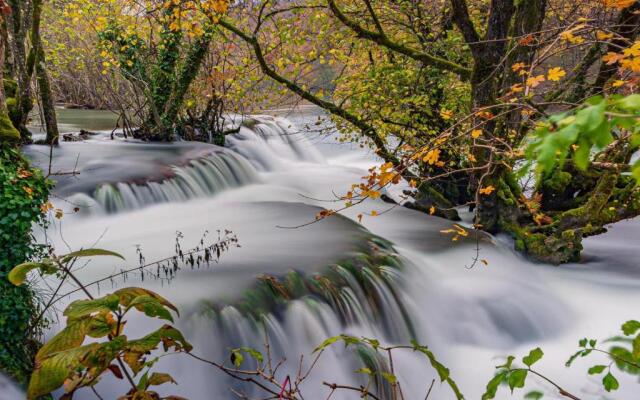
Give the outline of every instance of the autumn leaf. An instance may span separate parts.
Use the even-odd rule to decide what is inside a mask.
[[[539,75],[537,76],[528,78],[526,81],[526,85],[533,88],[537,87],[541,82],[545,81],[545,79],[544,75]]]
[[[510,91],[513,93],[518,93],[523,91],[524,89],[522,85],[520,84],[515,84],[511,86]]]
[[[429,214],[432,215],[435,213],[436,209],[434,206],[431,206],[429,210]]]
[[[482,130],[478,129],[471,131],[471,135],[475,140],[475,138],[479,138],[482,134]]]
[[[423,161],[429,164],[430,165],[437,163],[439,159],[440,151],[439,149],[433,149],[435,150],[431,150],[423,157]]]
[[[442,109],[440,112],[440,117],[441,115],[442,119],[447,120],[451,119],[453,115],[453,111]]]
[[[479,189],[479,193],[483,195],[489,195],[493,192],[495,191],[495,187],[491,185]]]
[[[612,33],[608,33],[600,30],[596,32],[596,37],[598,40],[603,41],[613,38],[614,34]]]
[[[555,67],[548,70],[547,79],[551,81],[558,81],[563,77],[567,74],[566,73],[563,68],[559,67]]]
[[[608,52],[604,57],[603,55],[602,60],[608,65],[612,65],[616,63],[625,58],[625,56],[621,54],[613,52]]]
[[[634,4],[637,0],[603,0],[604,6],[607,7],[612,8],[623,9],[629,7]]]
[[[522,62],[520,62],[513,64],[511,67],[512,71],[516,72],[521,70],[525,68],[526,66],[526,64]]]

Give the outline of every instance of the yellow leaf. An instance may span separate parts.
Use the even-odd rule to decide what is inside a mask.
[[[471,136],[474,138],[479,138],[482,134],[482,130],[478,129],[471,131]]]
[[[489,195],[493,192],[495,191],[495,187],[491,185],[488,186],[483,188],[481,188],[479,189],[479,193],[483,195]]]
[[[539,75],[537,76],[528,78],[526,81],[527,86],[533,87],[534,88],[538,86],[541,82],[545,81],[545,79],[544,75]]]
[[[434,206],[431,206],[429,210],[429,214],[432,215],[435,213],[436,209]]]
[[[553,81],[558,81],[567,74],[566,73],[561,67],[555,67],[550,69],[549,70],[547,76],[548,80]]]
[[[447,109],[442,109],[440,112],[440,116],[445,120],[450,120],[453,115],[453,111],[445,110]]]
[[[614,34],[613,33],[609,33],[602,31],[598,30],[596,33],[596,38],[601,41],[604,41],[613,38]]]
[[[614,87],[618,87],[623,86],[626,82],[622,80],[617,80],[612,83],[613,88]]]
[[[516,72],[521,70],[525,68],[526,66],[526,64],[522,62],[520,62],[513,64],[511,67],[512,71]]]

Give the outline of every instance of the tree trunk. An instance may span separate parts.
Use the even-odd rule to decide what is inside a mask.
[[[31,142],[31,134],[26,127],[29,115],[33,107],[33,102],[31,90],[31,74],[27,66],[27,60],[26,45],[27,35],[31,21],[32,8],[31,3],[23,0],[9,0],[9,4],[11,8],[11,13],[7,15],[7,21],[9,28],[10,38],[10,42],[18,89],[16,97],[16,106],[11,118],[14,125],[20,132],[23,142]]]
[[[51,90],[49,77],[47,72],[45,55],[40,34],[40,25],[43,0],[34,0],[33,18],[31,36],[32,51],[34,55],[35,70],[44,118],[46,129],[46,143],[50,145],[57,145],[59,141],[59,133],[57,124],[57,120],[53,97]]]
[[[4,85],[0,83],[0,145],[5,143],[14,144],[20,141],[20,134],[13,125],[9,117],[6,102],[4,89]],[[5,64],[5,40],[4,36],[0,36],[0,66]],[[0,67],[0,82],[3,82],[4,74],[4,69]]]

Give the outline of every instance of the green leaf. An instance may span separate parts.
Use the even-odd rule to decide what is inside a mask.
[[[607,367],[604,365],[596,365],[589,368],[588,373],[590,375],[594,375],[602,373]]]
[[[154,350],[162,343],[165,352],[172,348],[177,352],[183,350],[187,352],[191,352],[192,346],[184,338],[181,332],[175,328],[169,325],[164,325],[163,327],[154,332],[149,334],[142,338],[129,341],[126,346],[123,358],[136,375],[144,366],[144,355]]]
[[[47,394],[62,386],[66,379],[78,370],[82,370],[91,369],[93,374],[98,376],[107,369],[116,356],[122,349],[126,343],[126,337],[120,336],[111,341],[102,343],[92,343],[87,345],[66,350],[52,353],[37,362],[29,383],[27,394],[28,399],[31,400]]]
[[[508,356],[506,361],[505,364],[495,367],[498,368],[511,369],[512,364],[515,359],[515,357],[510,355],[511,356]]]
[[[45,263],[35,262],[26,262],[28,263],[23,263],[16,266],[10,271],[7,277],[10,282],[15,285],[18,286],[22,285],[26,280],[28,271],[35,269],[46,267]]]
[[[63,315],[67,317],[69,321],[76,319],[83,318],[90,315],[98,313],[111,312],[118,309],[118,298],[114,293],[101,298],[90,300],[77,300],[71,303],[64,311]]]
[[[314,353],[324,349],[338,341],[340,338],[340,336],[336,336],[328,338],[322,342],[319,346],[314,349]]]
[[[482,396],[482,400],[487,400],[494,399],[497,392],[499,386],[505,379],[509,371],[504,371],[499,373],[492,378],[487,384],[485,393]]]
[[[371,375],[373,374],[372,370],[369,368],[360,368],[360,369],[353,371],[356,373]]]
[[[239,349],[247,354],[248,354],[253,358],[261,364],[264,360],[262,353],[252,348],[248,347],[242,347]]]
[[[384,379],[391,384],[394,385],[397,383],[397,377],[391,373],[383,372],[381,374]]]
[[[635,334],[639,329],[640,331],[640,322],[636,320],[629,320],[623,324],[621,328],[624,334],[628,336],[631,335]]]
[[[544,394],[542,392],[538,391],[532,391],[525,394],[524,399],[529,400],[538,400],[542,398],[543,398]]]
[[[50,354],[75,348],[81,346],[83,342],[91,324],[91,318],[83,318],[85,319],[76,320],[71,322],[61,331],[45,343],[39,350],[35,357],[35,361],[38,362],[50,355]]]
[[[110,256],[117,257],[123,260],[126,260],[123,256],[118,253],[112,251],[101,249],[85,249],[66,254],[61,257],[61,261],[64,265],[74,258],[86,257],[103,256]]]
[[[607,392],[610,392],[618,389],[619,387],[619,383],[615,377],[609,372],[608,374],[604,376],[602,382],[604,387]]]
[[[634,359],[639,360],[640,360],[640,334],[638,334],[634,339],[632,345],[632,355]]]
[[[520,388],[524,387],[528,371],[524,369],[518,369],[512,371],[509,376],[508,381],[509,386],[512,392],[516,388]]]
[[[618,101],[616,104],[617,105],[621,108],[628,111],[636,111],[640,110],[640,94],[632,94]]]
[[[425,346],[420,345],[417,341],[413,340],[411,342],[414,348],[414,351],[418,351],[422,353],[429,359],[431,366],[435,369],[439,376],[442,381],[446,381],[449,386],[458,400],[464,398],[457,385],[453,379],[451,379],[449,369],[447,368],[437,360],[434,354]]]
[[[142,288],[134,287],[128,287],[115,291],[113,294],[117,296],[121,305],[125,307],[129,307],[134,300],[138,297],[143,296],[149,296],[154,298],[160,302],[164,306],[169,308],[179,315],[178,309],[171,303],[163,297],[156,293],[150,290]]]
[[[538,347],[530,351],[529,355],[522,358],[523,363],[529,367],[530,367],[542,358],[544,354],[542,350]]]
[[[48,394],[63,385],[66,378],[74,372],[81,364],[81,360],[88,354],[94,351],[100,344],[93,343],[88,345],[74,348],[63,351],[58,351],[38,362],[31,376],[27,392],[27,399],[35,399],[41,396]]]
[[[244,357],[241,352],[237,349],[233,349],[231,352],[230,358],[232,363],[234,364],[236,368],[240,368],[244,359]]]
[[[129,305],[126,309],[127,311],[134,308],[143,313],[149,317],[156,317],[173,322],[173,318],[170,313],[161,302],[157,299],[148,295],[143,295],[137,297],[131,301]]]

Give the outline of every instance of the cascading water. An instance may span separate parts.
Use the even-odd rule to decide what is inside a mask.
[[[38,235],[59,248],[95,246],[115,250],[136,261],[139,246],[149,261],[171,255],[176,230],[195,243],[206,230],[229,229],[238,235],[242,247],[225,254],[220,265],[207,269],[182,270],[170,286],[158,281],[126,282],[159,291],[184,311],[178,325],[194,345],[196,353],[219,362],[228,359],[230,347],[251,346],[262,350],[266,332],[274,359],[287,358],[278,376],[296,375],[301,354],[307,366],[313,349],[327,337],[343,333],[377,338],[386,343],[407,344],[411,338],[428,345],[449,368],[468,399],[479,398],[501,356],[524,353],[539,344],[547,354],[539,366],[576,393],[590,393],[598,386],[585,379],[584,362],[567,371],[562,364],[581,336],[609,337],[623,320],[638,317],[633,305],[640,301],[640,273],[628,241],[640,232],[637,222],[620,223],[607,235],[587,240],[585,264],[556,268],[527,262],[498,239],[479,234],[481,257],[489,262],[468,270],[477,249],[474,235],[454,243],[439,231],[449,228],[450,222],[399,207],[358,224],[356,214],[389,209],[389,204],[369,200],[356,209],[301,228],[323,207],[332,207],[331,200],[357,182],[378,159],[357,147],[302,133],[284,118],[263,116],[247,119],[237,134],[227,137],[227,150],[200,143],[157,145],[108,140],[107,134],[81,143],[64,143],[53,152],[52,171],[80,171],[79,175],[60,175],[56,191],[61,200],[55,204],[70,214]],[[251,394],[251,388],[232,381],[221,372],[185,356],[162,358],[157,369],[170,372],[180,385],[160,388],[160,393],[177,394],[191,399],[234,398],[229,387]],[[363,378],[352,372],[362,366],[364,355],[337,346],[325,352],[303,387],[307,399],[324,399],[329,394],[322,381],[359,385]],[[406,399],[422,399],[435,373],[418,353],[401,353],[395,361]],[[285,282],[294,270],[298,279],[287,298],[267,296],[260,279],[263,273]],[[122,266],[98,259],[78,273],[83,278],[99,277]],[[116,379],[106,378],[96,387],[104,398],[115,398],[125,390]],[[26,152],[40,165],[48,169],[48,148],[33,145]],[[378,246],[393,257],[377,259],[370,246],[379,236],[394,244]],[[134,319],[129,324],[131,338],[148,331],[150,327]],[[619,398],[634,398],[634,382],[622,382]],[[449,388],[436,385],[430,398],[452,399]],[[316,121],[315,110],[294,115],[297,124]],[[368,254],[378,261],[353,269]],[[335,394],[331,399],[352,399],[347,393]],[[539,381],[538,386],[551,395],[550,387]],[[79,204],[84,205],[77,214],[72,209]],[[505,390],[498,398],[512,398]]]
[[[186,166],[171,166],[172,177],[157,182],[149,181],[141,184],[120,182],[115,184],[105,184],[98,187],[94,192],[92,196],[104,211],[114,213],[126,210],[139,209],[149,205],[168,202],[183,202],[191,199],[212,196],[227,189],[257,182],[258,178],[250,164],[243,158],[233,153],[216,153],[199,159],[190,160]]]

